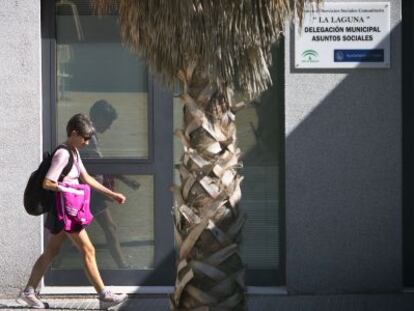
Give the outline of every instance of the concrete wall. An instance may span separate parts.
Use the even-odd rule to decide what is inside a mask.
[[[292,61],[294,51],[292,31],[287,37],[285,78],[286,174],[287,288],[290,293],[346,293],[399,291],[402,286],[402,216],[401,91],[401,0],[393,0],[391,18],[391,69],[364,69],[296,71]]]
[[[30,171],[34,170],[38,164],[41,157],[41,47],[40,24],[40,1],[26,0],[15,0],[13,1],[0,1],[0,104],[1,108],[0,121],[0,159],[1,167],[0,204],[0,297],[11,296],[17,293],[17,288],[27,281],[32,264],[41,251],[41,217],[30,217],[25,213],[22,203],[23,191]]]

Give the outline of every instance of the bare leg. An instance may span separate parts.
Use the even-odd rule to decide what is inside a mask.
[[[95,254],[95,249],[86,231],[83,229],[79,232],[71,233],[67,233],[68,236],[77,247],[81,253],[83,257],[85,269],[88,278],[94,287],[97,293],[101,293],[105,287],[103,282],[97,266]]]
[[[65,240],[66,236],[63,231],[51,236],[46,247],[46,249],[43,253],[37,260],[33,267],[29,280],[26,287],[30,286],[37,289],[38,284],[48,268],[54,257],[56,257],[59,252],[60,248],[62,244]]]
[[[100,226],[104,232],[109,250],[118,267],[123,268],[127,266],[116,230],[117,230],[115,222],[114,222],[110,213],[108,209],[104,209],[100,214],[98,214],[95,218]]]

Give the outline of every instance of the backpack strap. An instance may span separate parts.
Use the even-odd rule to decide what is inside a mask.
[[[63,170],[58,180],[60,182],[68,175],[72,168],[74,162],[74,158],[73,154],[70,149],[67,145],[62,144],[62,145],[57,146],[55,150],[53,151],[52,156],[56,153],[57,150],[62,149],[66,149],[69,153],[69,160],[67,164]]]

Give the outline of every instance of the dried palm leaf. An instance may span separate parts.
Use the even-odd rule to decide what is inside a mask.
[[[100,15],[118,9],[123,41],[135,51],[147,60],[152,71],[160,76],[168,85],[173,86],[176,81],[179,70],[183,68],[189,68],[191,63],[196,63],[208,77],[210,83],[218,83],[219,87],[225,80],[226,86],[241,90],[250,97],[254,96],[265,90],[272,83],[268,68],[272,62],[270,49],[283,32],[286,20],[291,18],[295,7],[300,23],[303,17],[304,6],[309,0],[91,0],[92,6]],[[316,4],[322,0],[315,0]]]

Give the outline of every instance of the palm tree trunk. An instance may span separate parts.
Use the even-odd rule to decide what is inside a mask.
[[[246,217],[240,212],[238,204],[241,198],[240,183],[242,179],[237,170],[242,166],[239,161],[240,151],[236,145],[235,111],[243,104],[233,104],[230,89],[222,85],[217,86],[210,83],[202,71],[193,64],[188,69],[180,71],[179,78],[184,82],[184,90],[182,96],[184,115],[184,129],[175,131],[183,144],[184,150],[182,160],[178,167],[180,175],[181,185],[175,187],[174,220],[176,242],[179,250],[177,257],[177,274],[175,292],[171,297],[171,309],[176,310],[246,310],[245,301],[244,269],[239,250],[240,233]]]

